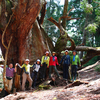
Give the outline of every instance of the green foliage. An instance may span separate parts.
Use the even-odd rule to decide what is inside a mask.
[[[41,84],[40,86],[39,84],[39,88],[38,86],[39,90],[47,89],[45,90],[52,88],[50,87],[52,86],[48,85]]]
[[[83,9],[85,13],[90,14],[92,11],[93,13],[93,6],[86,1],[88,0],[84,0],[82,1],[81,2],[81,9]]]
[[[76,35],[78,34],[74,34],[73,33],[72,38],[77,46],[78,45],[81,43],[79,42],[83,40],[81,38],[82,36],[80,34]]]
[[[96,33],[97,27],[98,25],[95,23],[91,24],[89,24],[85,29],[89,31],[91,33]]]
[[[96,16],[96,20],[99,25],[100,22],[100,16]]]
[[[60,16],[61,17],[63,13],[63,6],[59,4],[60,3],[60,0],[58,0],[55,2],[55,0],[50,0],[50,2],[47,2],[47,11],[45,16],[44,23],[43,23],[44,28],[47,34],[48,33],[49,37],[52,39],[53,42],[57,42],[57,40],[56,39],[58,39],[60,35],[59,29],[54,24],[47,20],[48,18],[53,17],[57,22]],[[55,38],[57,38],[55,39]]]
[[[100,16],[100,7],[97,7],[95,10],[95,14],[99,16]]]
[[[100,65],[99,65],[95,67],[95,70],[98,72],[100,72]]]
[[[93,64],[97,62],[98,60],[99,58],[100,60],[100,56],[96,56],[94,57],[87,63],[82,66],[85,67]]]

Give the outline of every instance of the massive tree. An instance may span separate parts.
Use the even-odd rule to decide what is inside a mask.
[[[62,17],[60,17],[58,22],[51,17],[48,20],[55,24],[59,29],[60,31],[60,36],[57,41],[55,47],[54,46],[52,43],[51,39],[50,39],[45,31],[42,26],[44,19],[44,18],[46,11],[46,4],[45,0],[0,0],[0,40],[0,44],[3,54],[4,58],[5,56],[6,51],[5,47],[7,47],[9,43],[10,37],[12,37],[12,40],[9,49],[8,54],[8,58],[7,62],[8,64],[11,62],[15,63],[18,62],[21,64],[23,63],[24,59],[29,58],[31,62],[36,61],[37,58],[41,58],[41,57],[44,53],[46,50],[53,51],[53,50],[57,52],[58,55],[60,55],[61,51],[65,50],[66,49],[70,50],[85,51],[87,52],[86,56],[82,62],[83,65],[85,63],[95,56],[100,54],[100,49],[98,48],[89,47],[81,46],[76,46],[73,40],[73,39],[70,38],[65,29],[66,21],[67,20],[78,19],[80,18],[72,18],[69,14],[73,9],[73,8],[66,13],[68,5],[68,0],[65,0],[64,12]],[[3,38],[5,46],[2,44],[1,39],[3,33],[5,33]],[[67,42],[68,41],[72,42],[70,47],[66,46]],[[62,18],[63,20],[61,24],[61,22]]]
[[[31,62],[36,61],[37,58],[41,58],[41,57],[44,53],[47,50],[52,51],[53,47],[52,41],[49,38],[42,27],[42,22],[43,24],[44,17],[46,10],[46,2],[43,0],[29,0],[31,1],[25,0],[5,0],[1,0],[0,3],[1,4],[0,6],[1,10],[0,23],[0,44],[3,55],[5,59],[4,74],[3,73],[4,84],[5,90],[9,92],[9,91],[7,88],[6,79],[5,74],[6,76],[6,61],[7,61],[8,64],[12,62],[13,64],[17,62],[19,62],[21,65],[25,59],[28,58],[29,58]],[[41,15],[40,17],[38,16],[40,12],[41,10]],[[10,39],[10,37],[12,37],[12,42]],[[11,43],[9,43],[9,39],[10,41]],[[7,56],[8,53],[8,58]],[[2,41],[1,39],[2,37]],[[7,49],[7,53],[6,51]],[[18,87],[18,84],[17,85]]]
[[[25,58],[29,58],[31,61],[35,61],[36,59],[41,57],[44,54],[45,50],[51,49],[52,47],[52,43],[41,26],[42,22],[43,24],[43,20],[45,13],[45,1],[43,0],[30,0],[32,1],[25,0],[13,1],[15,0],[10,0],[4,1],[4,0],[1,2],[4,6],[4,9],[2,11],[3,15],[1,13],[1,17],[0,20],[4,15],[3,21],[4,19],[4,22],[1,22],[2,28],[0,28],[1,32],[1,35],[7,23],[11,14],[12,14],[12,17],[6,30],[6,33],[4,37],[4,41],[7,46],[8,44],[8,42],[11,36],[13,37],[10,48],[9,47],[8,59],[8,63],[13,62],[13,63],[18,62],[22,64]],[[3,54],[4,58],[5,56],[5,48],[4,48],[1,43],[1,47]],[[39,16],[40,11],[41,11],[41,15],[39,19],[38,14]],[[9,10],[5,8],[7,8],[7,5],[9,9],[12,9],[8,11],[6,10]],[[5,17],[4,13],[8,13],[7,14]],[[49,49],[49,45],[50,43],[50,47]],[[5,25],[3,25],[4,23],[5,22]],[[38,17],[38,21],[37,18],[37,16]],[[8,20],[6,20],[7,18]],[[42,9],[42,12],[41,10]]]

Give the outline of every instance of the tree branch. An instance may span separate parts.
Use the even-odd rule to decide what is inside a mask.
[[[10,22],[13,15],[13,13],[10,17],[8,22],[3,32],[2,37],[2,42],[3,46],[7,49],[7,47],[4,43],[4,36],[7,28]]]
[[[77,20],[81,18],[71,18],[71,16],[63,16],[59,18],[59,24],[61,21],[61,19],[65,19],[66,17],[66,20],[72,20],[76,19]]]
[[[59,28],[60,28],[60,24],[55,20],[54,20],[51,16],[48,20],[53,23]]]
[[[81,18],[69,18],[66,20],[72,20],[76,19],[77,20]]]
[[[10,22],[13,15],[13,13],[10,17],[10,18],[3,32],[2,37],[2,43],[5,48],[6,48],[5,61],[4,66],[3,77],[4,87],[7,92],[10,93],[9,89],[8,91],[8,86],[6,82],[6,67],[7,59],[8,51],[12,40],[12,36],[10,39],[9,43],[8,44],[8,48],[4,43],[4,36],[7,28]]]
[[[71,46],[70,49],[73,50],[74,50],[76,46],[73,40],[73,39],[70,38],[65,30],[61,25],[61,24],[57,22],[51,17],[52,18],[47,19],[56,25],[59,29],[60,31],[60,35],[64,38],[62,39],[69,40],[71,42]],[[66,42],[67,42],[67,41],[66,40]]]
[[[6,70],[7,58],[9,48],[12,40],[12,36],[11,36],[8,46],[6,50],[5,59],[4,67],[3,76],[4,87],[7,92],[10,93],[10,90],[9,92],[8,86],[6,82]]]
[[[59,23],[61,23],[61,19],[67,18],[71,18],[71,16],[63,16],[59,18]]]
[[[65,0],[64,7],[63,16],[66,16],[67,14],[68,4],[68,0]],[[62,21],[62,25],[65,30],[66,28],[66,19],[63,19]]]
[[[71,8],[67,14],[67,16],[68,16],[70,12],[75,8],[73,6],[72,10]]]
[[[44,19],[46,12],[46,6],[47,2],[46,1],[42,8],[41,13],[41,17],[39,21],[40,26],[42,24],[43,24]]]

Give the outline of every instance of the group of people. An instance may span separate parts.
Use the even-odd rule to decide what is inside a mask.
[[[23,77],[22,80],[22,90],[25,91],[25,85],[27,79],[29,82],[29,89],[31,89],[35,87],[36,85],[37,78],[38,74],[38,72],[40,72],[39,74],[41,81],[46,80],[48,77],[48,72],[49,74],[49,79],[53,78],[51,76],[52,68],[55,71],[58,78],[61,78],[57,70],[56,64],[57,65],[61,66],[59,65],[63,64],[63,77],[65,80],[68,79],[69,72],[68,69],[69,71],[69,66],[71,66],[71,80],[74,81],[76,80],[77,74],[78,63],[77,65],[78,61],[80,66],[81,66],[80,60],[78,55],[76,55],[76,51],[74,49],[73,54],[74,55],[70,57],[68,53],[70,51],[66,50],[65,49],[65,54],[62,58],[59,64],[58,61],[58,60],[56,56],[56,52],[52,52],[52,56],[50,57],[49,58],[49,53],[50,52],[46,51],[44,56],[42,56],[41,62],[40,59],[37,59],[36,63],[35,63],[32,65],[29,64],[30,60],[29,62],[29,59],[26,59],[24,64],[21,66],[17,63],[15,64],[15,68],[13,68],[13,64],[9,64],[9,67],[6,68],[6,77],[9,90],[11,91],[12,87],[13,80],[14,74],[17,70],[17,66],[19,66],[19,67],[24,69],[24,71],[22,77]],[[30,72],[30,68],[33,67],[33,70],[31,74]],[[34,81],[33,79],[34,76]]]
[[[64,79],[68,79],[69,77],[69,66],[71,66],[71,80],[72,82],[76,80],[77,74],[78,65],[81,66],[80,59],[78,55],[77,56],[75,49],[72,53],[74,54],[71,56],[68,55],[69,51],[67,50],[65,50],[65,54],[62,58],[60,62],[60,64],[63,63],[63,77]]]

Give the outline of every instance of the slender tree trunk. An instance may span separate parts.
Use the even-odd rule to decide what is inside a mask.
[[[89,17],[90,16],[86,15],[86,18],[83,29],[83,36],[82,43],[85,47],[86,44],[87,36],[87,30],[85,30],[85,28],[88,24]],[[81,59],[83,56],[83,51],[81,51],[80,56]]]
[[[63,16],[66,16],[67,15],[68,5],[68,0],[65,0],[64,3],[64,7]],[[62,24],[63,28],[66,29],[66,19],[63,19]]]

